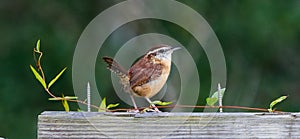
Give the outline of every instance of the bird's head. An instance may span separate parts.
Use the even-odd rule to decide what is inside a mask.
[[[154,58],[162,60],[169,59],[167,60],[171,60],[171,56],[174,51],[177,50],[181,49],[181,47],[171,47],[173,46],[165,45],[162,44],[160,45],[155,46],[148,50],[147,54],[146,55],[151,57]]]

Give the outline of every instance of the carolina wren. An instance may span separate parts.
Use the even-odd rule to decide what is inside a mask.
[[[162,88],[166,82],[169,75],[170,74],[172,53],[176,50],[180,49],[180,47],[173,47],[166,45],[161,44],[153,47],[147,51],[148,52],[144,55],[127,71],[119,64],[111,58],[107,57],[103,57],[103,59],[108,65],[108,69],[117,74],[120,78],[121,83],[124,87],[125,91],[130,93],[131,99],[136,110],[137,110],[137,106],[134,100],[133,95],[140,97],[144,97],[150,104],[154,108],[156,112],[160,112],[159,111],[156,106],[151,102],[150,98],[157,94]]]

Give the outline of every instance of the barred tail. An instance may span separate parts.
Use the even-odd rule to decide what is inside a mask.
[[[112,58],[108,57],[104,56],[106,57],[103,57],[103,60],[108,64],[107,68],[122,78],[127,77],[127,71],[118,63],[114,60]]]

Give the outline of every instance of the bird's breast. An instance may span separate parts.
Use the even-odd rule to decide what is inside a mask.
[[[161,70],[163,70],[159,73],[162,73],[158,76],[155,76],[155,79],[150,79],[148,82],[141,85],[135,86],[132,89],[135,95],[136,94],[138,96],[150,98],[157,94],[162,88],[166,82],[168,78],[170,72],[171,62],[167,60],[162,60],[164,61],[159,61],[161,62],[156,64],[161,64],[162,66]]]

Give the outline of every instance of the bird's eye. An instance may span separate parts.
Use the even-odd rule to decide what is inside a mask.
[[[164,49],[162,49],[158,51],[160,52],[158,53],[164,53],[165,52]]]
[[[151,53],[150,56],[156,56],[156,53]]]

